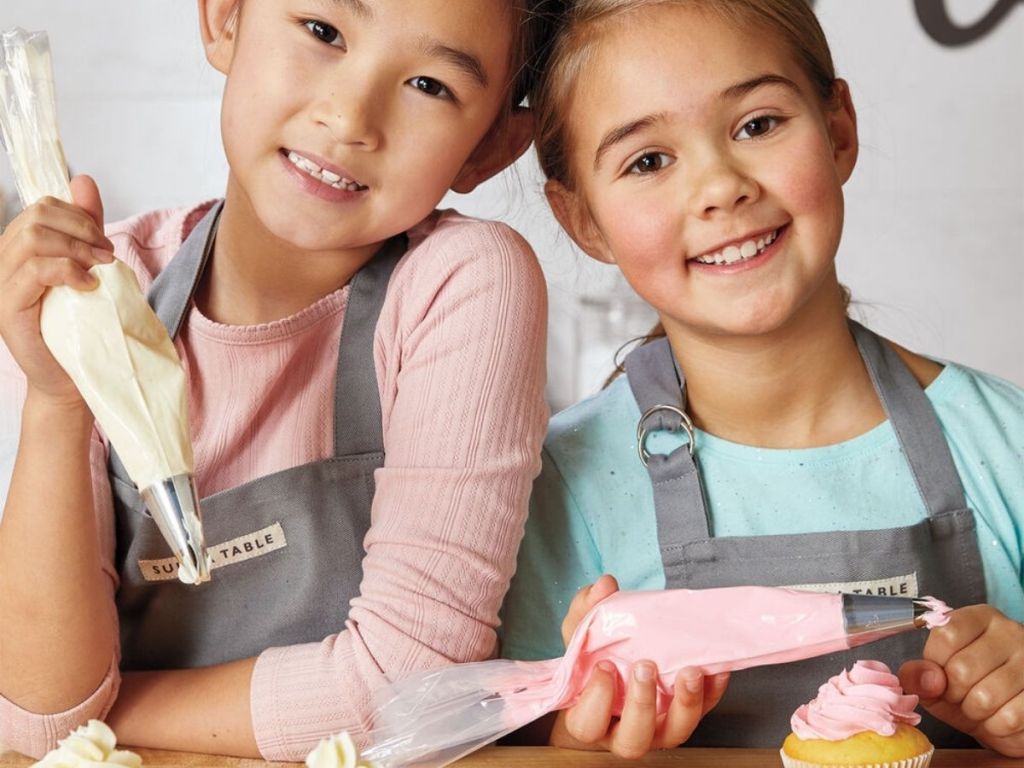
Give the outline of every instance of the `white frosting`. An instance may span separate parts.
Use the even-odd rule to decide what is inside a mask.
[[[305,763],[308,768],[376,768],[377,764],[371,760],[367,760],[361,757],[358,749],[346,730],[339,734],[323,739],[307,757]]]
[[[112,768],[116,766],[123,766],[127,768],[137,768],[142,765],[142,760],[135,752],[116,750],[116,736],[106,724],[97,720],[90,720],[87,725],[80,727],[58,743],[58,748],[50,752],[41,760],[33,764],[32,768]]]
[[[188,421],[187,384],[181,362],[164,326],[149,307],[132,271],[118,261],[89,270],[101,283],[95,290],[80,292],[67,287],[50,288],[43,300],[41,318],[43,339],[72,379],[123,462],[130,477],[142,489],[179,474],[192,474],[193,460]],[[0,122],[23,204],[28,207],[46,194],[71,202],[67,170],[58,133],[49,45],[45,32],[28,33],[16,28],[2,34],[4,66],[0,68]]]
[[[188,422],[187,380],[178,355],[166,330],[147,303],[131,269],[118,260],[95,266],[89,271],[101,281],[93,291],[79,291],[63,286],[51,288],[44,299],[40,319],[43,338],[55,357],[75,383],[135,483],[142,489],[176,475],[193,473],[193,459]]]

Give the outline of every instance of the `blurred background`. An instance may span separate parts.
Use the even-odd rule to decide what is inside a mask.
[[[859,114],[862,146],[858,168],[847,187],[847,224],[839,259],[840,278],[853,290],[856,315],[907,347],[941,358],[952,359],[1024,384],[1024,158],[1024,0],[818,0],[816,8],[831,42],[839,74],[849,80]],[[219,139],[218,106],[223,79],[206,64],[200,44],[195,3],[184,0],[3,0],[0,28],[48,29],[54,53],[60,123],[68,159],[74,170],[97,177],[111,221],[156,207],[186,205],[222,194],[227,171]],[[557,410],[595,391],[612,368],[616,349],[649,328],[654,318],[617,277],[617,270],[590,261],[558,230],[542,197],[542,181],[531,152],[514,169],[468,196],[451,195],[444,204],[470,214],[505,220],[522,232],[536,249],[550,285],[549,402]],[[9,217],[16,209],[9,167],[0,161],[0,186],[8,195],[2,212]]]

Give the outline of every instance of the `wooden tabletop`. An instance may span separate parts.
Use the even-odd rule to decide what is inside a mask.
[[[605,768],[609,766],[633,766],[639,768],[779,768],[782,764],[776,749],[680,749],[655,752],[638,761],[621,761],[606,753],[569,751],[552,748],[528,747],[489,747],[458,762],[458,768]],[[266,768],[270,766],[285,768],[296,764],[277,763],[185,753],[139,749],[135,750],[143,759],[145,768]],[[932,761],[931,768],[1024,768],[1024,759],[1009,759],[984,750],[938,750]],[[33,761],[11,752],[0,752],[0,768],[23,768],[31,765]]]

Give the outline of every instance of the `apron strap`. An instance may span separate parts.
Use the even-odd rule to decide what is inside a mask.
[[[642,415],[638,428],[638,448],[652,482],[661,551],[680,549],[690,542],[705,540],[711,537],[710,521],[694,450],[692,426],[685,424],[679,412],[686,413],[682,382],[667,338],[661,338],[632,350],[625,359],[627,378]],[[658,431],[678,432],[684,430],[688,433],[689,442],[668,454],[650,454],[646,448],[647,434]]]
[[[408,238],[404,233],[389,239],[352,279],[343,325],[339,351],[335,388],[335,409],[334,432],[335,457],[370,453],[383,453],[382,413],[373,352],[375,331],[392,272],[408,248]]]
[[[942,513],[967,508],[963,487],[948,445],[933,407],[914,376],[890,345],[873,332],[851,319],[850,326],[874,386],[895,432],[903,453],[909,463],[915,483],[928,511],[929,516],[933,518]]]
[[[335,410],[334,429],[335,457],[368,453],[383,452],[382,416],[373,355],[373,339],[392,271],[407,249],[408,239],[404,233],[389,239],[356,274],[351,281],[340,342],[335,382]],[[218,221],[224,202],[219,200],[192,230],[178,251],[154,282],[146,298],[172,338],[176,338],[192,304],[194,296],[213,251]],[[123,465],[111,449],[111,463],[117,473],[124,476]]]
[[[203,217],[192,230],[175,255],[154,281],[147,296],[149,303],[166,328],[172,340],[177,337],[212,252],[215,238],[217,224],[224,202],[219,200]]]

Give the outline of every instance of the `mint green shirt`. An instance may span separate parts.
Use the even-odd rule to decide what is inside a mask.
[[[553,417],[545,446],[543,470],[534,485],[530,516],[519,556],[518,569],[503,608],[502,653],[507,658],[534,659],[557,657],[564,652],[559,626],[576,591],[605,573],[614,574],[623,590],[664,589],[665,579],[659,549],[650,478],[637,457],[635,435],[640,413],[624,376],[599,394]],[[748,536],[891,528],[919,523],[927,514],[891,425],[887,422],[847,442],[820,448],[790,450],[756,448],[723,440],[697,430],[695,444],[715,536]],[[989,603],[1017,621],[1024,621],[1024,390],[1006,381],[948,363],[925,391],[937,414],[963,484],[968,507],[974,511]],[[647,440],[651,452],[667,453],[681,444],[682,436],[660,432]]]

